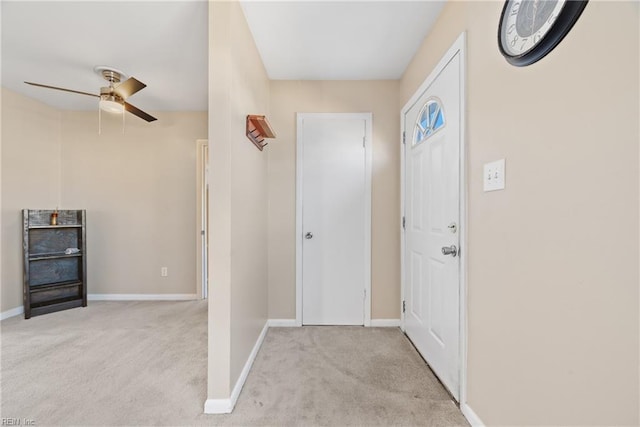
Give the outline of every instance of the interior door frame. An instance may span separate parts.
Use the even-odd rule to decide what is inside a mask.
[[[361,119],[365,121],[365,139],[364,143],[365,159],[365,213],[364,217],[365,247],[365,296],[363,300],[364,308],[364,326],[371,326],[371,213],[372,151],[372,113],[297,113],[296,146],[296,317],[295,321],[297,326],[302,326],[303,286],[303,276],[302,271],[303,259],[302,255],[303,235],[302,213],[303,209],[303,128],[302,124],[304,119],[311,118],[334,119],[342,118]]]
[[[405,147],[410,143],[410,136],[406,135],[406,139],[403,143],[403,133],[406,125],[405,120],[406,114],[433,83],[455,55],[459,55],[460,61],[460,135],[459,158],[459,236],[460,242],[459,299],[459,352],[459,390],[460,406],[463,413],[468,406],[466,405],[467,397],[467,333],[468,329],[467,320],[467,273],[468,267],[467,250],[468,246],[467,231],[468,218],[467,213],[467,201],[468,193],[467,189],[466,132],[466,32],[462,32],[454,43],[442,57],[434,69],[416,91],[402,109],[400,114],[401,126],[400,130],[401,172],[401,193],[400,214],[403,219],[405,215],[406,185]],[[403,301],[405,300],[406,276],[405,266],[406,238],[402,223],[400,227],[401,232],[401,329],[405,333],[405,314],[402,309]]]
[[[207,173],[208,167],[205,156],[205,148],[208,148],[208,140],[200,139],[196,141],[196,255],[196,270],[197,286],[196,293],[198,299],[205,299],[209,296],[207,287],[208,281],[205,276],[208,272],[208,251],[205,252],[203,239],[208,239],[208,230],[206,226],[208,214],[208,206],[205,195],[205,186],[208,181]]]

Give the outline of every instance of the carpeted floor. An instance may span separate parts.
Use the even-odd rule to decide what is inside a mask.
[[[270,328],[232,415],[203,415],[202,410],[206,395],[206,301],[184,302],[90,302],[89,307],[35,317],[27,321],[18,316],[1,322],[1,400],[0,417],[34,421],[36,425],[233,425],[243,426],[352,425],[402,425],[439,426],[468,425],[458,409],[400,330],[395,328],[330,327]]]

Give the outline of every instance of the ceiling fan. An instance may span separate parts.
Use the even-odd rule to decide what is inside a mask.
[[[101,87],[99,95],[86,92],[69,89],[25,81],[25,83],[34,86],[64,91],[84,95],[100,98],[99,103],[99,108],[104,111],[123,114],[125,110],[142,119],[150,123],[158,119],[141,110],[126,101],[127,98],[146,87],[146,85],[133,77],[130,77],[123,82],[120,81],[126,77],[124,73],[111,67],[99,66],[94,68],[95,72],[100,75],[109,83],[108,86]]]

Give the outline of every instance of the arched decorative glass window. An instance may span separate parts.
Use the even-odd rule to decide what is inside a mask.
[[[415,134],[413,144],[414,146],[424,141],[431,136],[445,125],[445,120],[444,113],[440,101],[436,98],[430,98],[426,103],[418,117],[415,128]]]

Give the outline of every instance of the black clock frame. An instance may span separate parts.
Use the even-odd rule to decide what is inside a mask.
[[[502,24],[507,12],[507,8],[511,0],[506,0],[501,14],[498,29],[498,44],[500,52],[511,65],[520,67],[530,65],[540,60],[553,50],[564,38],[569,32],[577,21],[587,4],[589,0],[567,0],[555,21],[549,31],[545,34],[537,45],[530,50],[520,55],[511,55],[507,53],[502,44]]]

